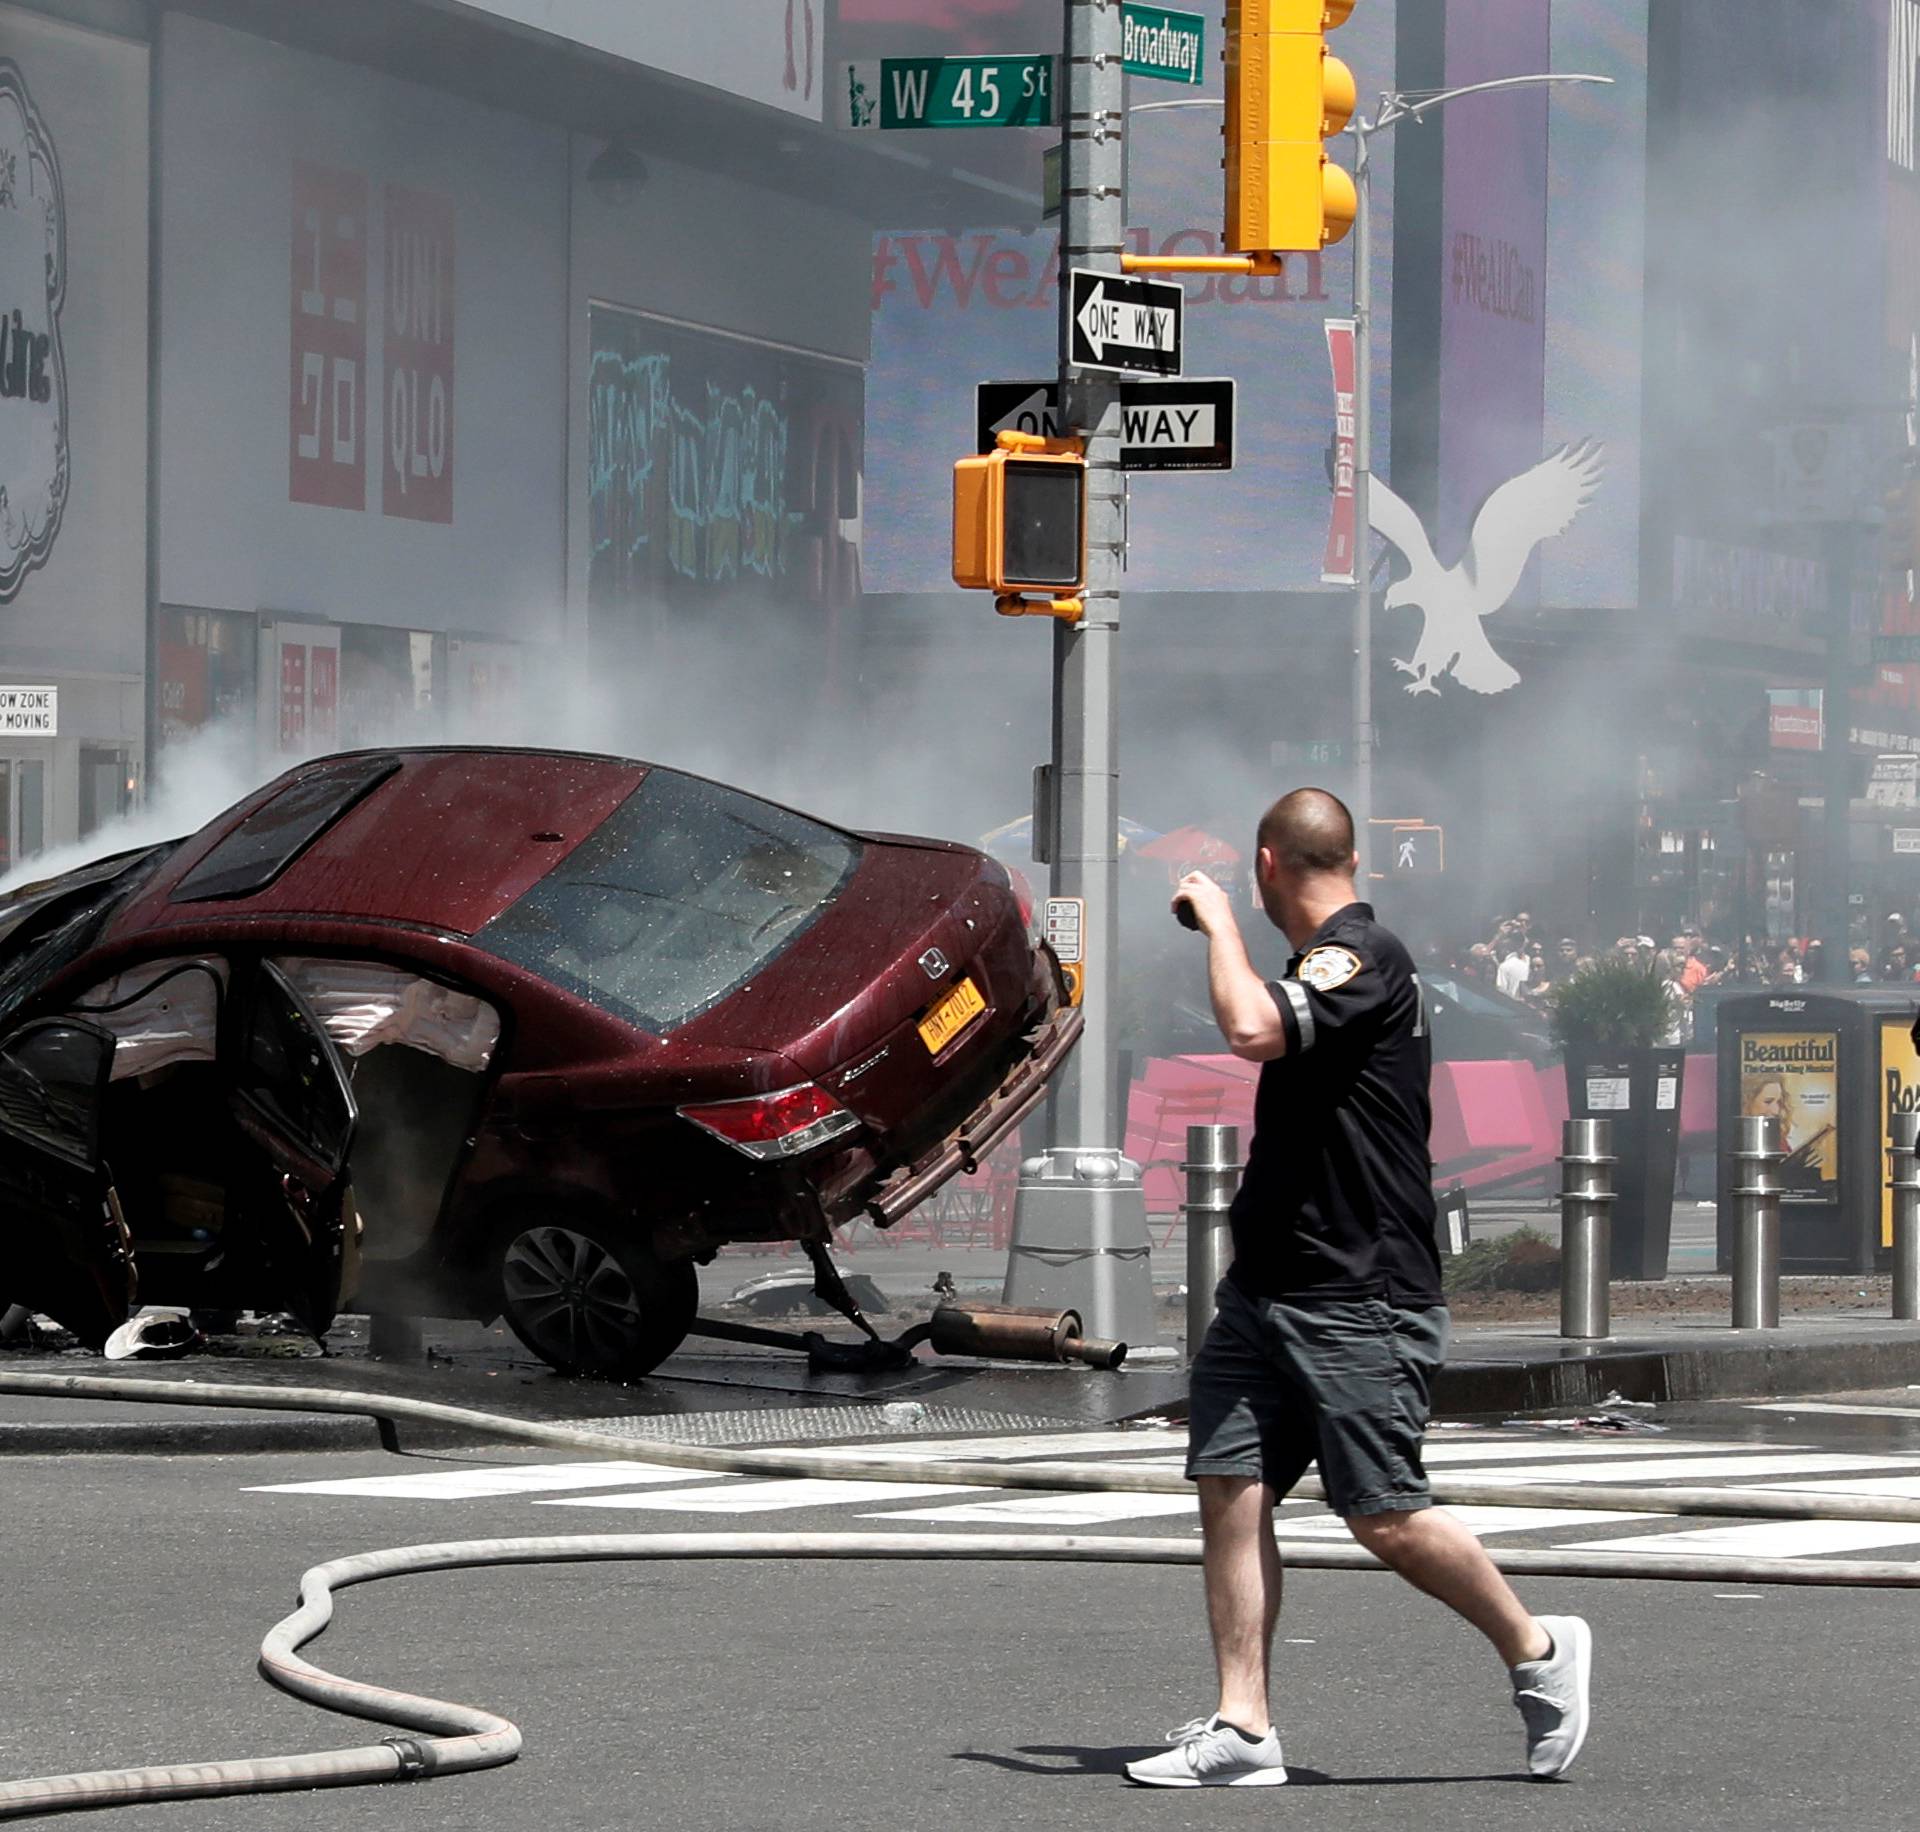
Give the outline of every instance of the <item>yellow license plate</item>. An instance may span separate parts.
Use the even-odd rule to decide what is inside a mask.
[[[970,978],[959,981],[936,1003],[918,1025],[918,1031],[929,1053],[936,1056],[987,1008],[984,998]]]

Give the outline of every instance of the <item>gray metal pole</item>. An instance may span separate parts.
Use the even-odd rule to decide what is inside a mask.
[[[1732,1327],[1738,1329],[1777,1328],[1779,1323],[1780,1237],[1779,1230],[1780,1190],[1779,1166],[1785,1157],[1780,1120],[1771,1116],[1745,1115],[1738,1117],[1731,1184],[1735,1204],[1732,1288]]]
[[[1836,987],[1848,983],[1851,791],[1851,612],[1853,547],[1858,536],[1852,523],[1830,524],[1824,545],[1828,583],[1825,684],[1823,689],[1821,769],[1825,855],[1823,896],[1814,917],[1823,943],[1823,982]]]
[[[1190,1125],[1187,1130],[1186,1162],[1181,1166],[1186,1178],[1186,1198],[1182,1205],[1187,1231],[1187,1315],[1186,1358],[1191,1363],[1215,1315],[1214,1294],[1232,1258],[1227,1216],[1240,1179],[1239,1129],[1231,1125]]]
[[[1561,1211],[1562,1215],[1561,1336],[1568,1339],[1597,1340],[1610,1336],[1610,1296],[1609,1281],[1613,1165],[1612,1122],[1604,1117],[1563,1121]]]
[[[1007,1302],[1078,1310],[1090,1335],[1127,1341],[1136,1357],[1157,1341],[1149,1236],[1139,1166],[1124,1157],[1124,1116],[1116,1112],[1118,738],[1116,657],[1121,563],[1125,536],[1118,377],[1070,365],[1071,268],[1119,271],[1125,232],[1123,10],[1111,0],[1065,0],[1066,32],[1060,91],[1063,131],[1059,346],[1063,423],[1086,437],[1088,465],[1087,576],[1082,620],[1056,624],[1054,638],[1052,895],[1085,899],[1085,1033],[1048,1099],[1048,1151],[1023,1163],[1004,1293]]]
[[[1891,1316],[1900,1320],[1920,1320],[1920,1157],[1920,1112],[1893,1115],[1890,1129],[1892,1145],[1892,1275]]]
[[[1360,857],[1362,894],[1371,864],[1371,826],[1373,799],[1373,762],[1371,542],[1369,520],[1371,461],[1371,207],[1370,132],[1363,125],[1355,129],[1355,179],[1358,201],[1354,230],[1353,314],[1355,322],[1355,530],[1353,623],[1352,732],[1354,755],[1352,812]]]

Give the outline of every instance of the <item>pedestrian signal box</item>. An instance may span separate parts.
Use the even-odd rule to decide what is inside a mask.
[[[1081,616],[1086,554],[1086,464],[1082,442],[1004,431],[994,452],[958,460],[954,469],[953,578],[962,588],[991,590],[1003,615],[1048,614],[1073,622]],[[1045,593],[1045,602],[1029,602],[1027,593]]]
[[[1404,824],[1394,826],[1385,836],[1390,848],[1390,864],[1393,873],[1403,875],[1440,875],[1444,870],[1444,835],[1442,827],[1426,824]]]

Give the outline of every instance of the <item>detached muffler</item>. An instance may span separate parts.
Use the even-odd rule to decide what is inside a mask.
[[[1118,1369],[1127,1355],[1126,1343],[1084,1337],[1079,1312],[982,1303],[965,1306],[947,1305],[935,1310],[928,1323],[909,1333],[906,1339],[926,1339],[937,1354],[1043,1362],[1078,1362],[1098,1369]]]
[[[798,1333],[710,1318],[695,1319],[690,1335],[803,1350],[815,1372],[900,1372],[914,1365],[913,1349],[927,1342],[937,1354],[1046,1363],[1077,1362],[1096,1369],[1120,1369],[1128,1351],[1125,1343],[1083,1337],[1079,1312],[984,1304],[941,1306],[927,1320],[891,1340],[880,1339],[862,1317],[855,1318],[868,1333],[864,1340],[849,1342],[832,1340],[815,1331]]]

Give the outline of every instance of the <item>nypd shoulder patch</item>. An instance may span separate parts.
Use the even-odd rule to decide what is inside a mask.
[[[1363,963],[1357,955],[1344,947],[1328,945],[1315,948],[1302,959],[1296,976],[1301,982],[1319,992],[1326,993],[1346,984],[1362,970]]]

